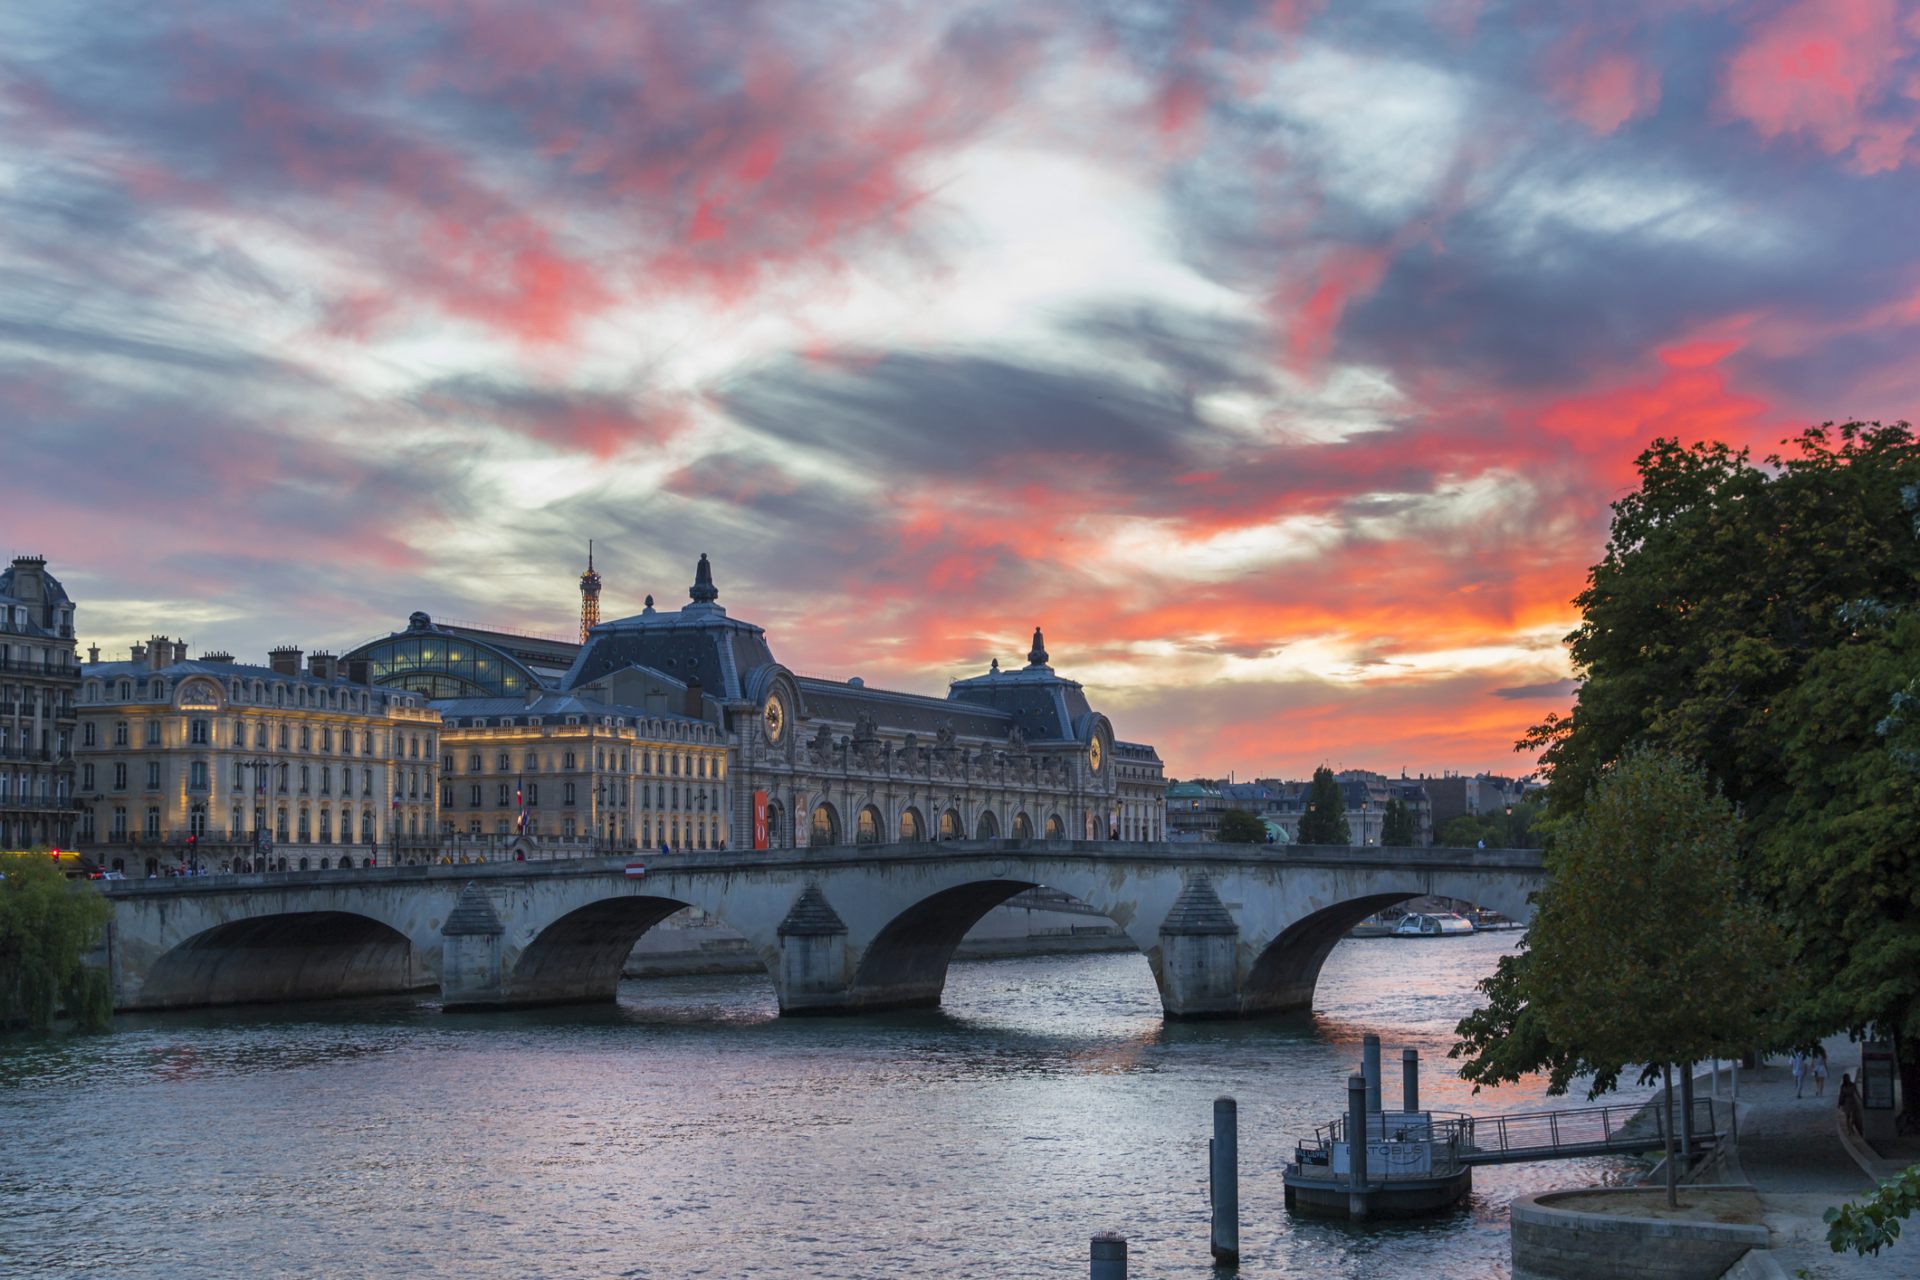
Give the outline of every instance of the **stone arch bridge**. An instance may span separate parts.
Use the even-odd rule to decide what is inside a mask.
[[[1022,890],[1043,885],[1072,895],[1115,920],[1149,961],[1169,1018],[1244,1017],[1310,1007],[1321,965],[1337,941],[1367,914],[1429,893],[1462,899],[1525,921],[1542,872],[1537,851],[1342,848],[1000,840],[793,851],[680,854],[648,859],[644,876],[632,877],[626,859],[387,868],[109,882],[101,886],[115,909],[106,948],[117,1008],[130,1010],[305,999],[438,988],[448,1009],[612,999],[625,958],[643,932],[687,905],[710,913],[748,938],[772,977],[784,1014],[841,1013],[938,1005],[957,943],[987,911]]]

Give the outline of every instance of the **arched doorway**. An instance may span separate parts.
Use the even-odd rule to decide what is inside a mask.
[[[884,825],[882,816],[877,808],[868,804],[860,810],[857,818],[856,843],[862,845],[882,844],[884,836]]]
[[[837,812],[830,803],[823,802],[813,808],[811,824],[810,845],[815,848],[834,846],[841,844],[841,828]]]
[[[938,839],[942,841],[956,840],[963,838],[963,828],[959,814],[953,808],[942,812],[939,823]]]
[[[990,810],[982,813],[978,821],[976,829],[976,838],[982,840],[998,839],[999,835],[999,828],[996,815]]]
[[[770,799],[767,804],[766,819],[769,849],[788,847],[790,835],[782,806],[776,801]]]
[[[1017,839],[1031,839],[1033,834],[1031,818],[1024,812],[1019,812],[1014,817],[1012,827],[1013,837]]]
[[[903,842],[919,842],[926,840],[925,825],[919,810],[914,807],[909,807],[902,811],[900,818],[899,839]]]
[[[1064,827],[1058,815],[1050,815],[1047,820],[1045,838],[1049,840],[1059,840],[1064,838]]]

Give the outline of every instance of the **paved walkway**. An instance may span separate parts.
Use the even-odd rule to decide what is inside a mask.
[[[1774,1234],[1773,1256],[1789,1276],[1803,1275],[1812,1280],[1920,1278],[1920,1220],[1910,1219],[1898,1244],[1874,1257],[1832,1253],[1827,1244],[1823,1212],[1829,1207],[1872,1190],[1874,1184],[1846,1150],[1838,1135],[1836,1095],[1841,1074],[1855,1070],[1860,1049],[1842,1036],[1826,1042],[1831,1067],[1825,1097],[1814,1096],[1810,1080],[1799,1099],[1784,1062],[1740,1075],[1738,1172],[1761,1192],[1766,1224]],[[1726,1099],[1730,1081],[1723,1067],[1720,1097]],[[1704,1092],[1704,1078],[1695,1087]]]

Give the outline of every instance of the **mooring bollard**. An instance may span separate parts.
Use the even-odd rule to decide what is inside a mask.
[[[1352,1219],[1361,1220],[1367,1217],[1367,1194],[1368,1182],[1367,1159],[1368,1119],[1367,1099],[1368,1085],[1363,1073],[1349,1076],[1347,1130],[1349,1154],[1349,1212]]]
[[[1128,1270],[1128,1246],[1126,1238],[1117,1232],[1108,1231],[1093,1235],[1090,1245],[1090,1280],[1127,1280]]]
[[[1210,1143],[1211,1252],[1216,1264],[1236,1266],[1239,1258],[1238,1235],[1237,1126],[1237,1104],[1235,1098],[1222,1096],[1215,1100],[1213,1110],[1213,1137]]]
[[[1381,1045],[1379,1036],[1370,1034],[1363,1037],[1363,1057],[1362,1070],[1366,1084],[1366,1110],[1370,1113],[1379,1113],[1382,1109],[1381,1076]]]
[[[1403,1049],[1403,1111],[1410,1114],[1419,1112],[1418,1053],[1416,1049],[1410,1047]]]

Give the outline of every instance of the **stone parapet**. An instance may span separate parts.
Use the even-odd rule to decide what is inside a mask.
[[[1596,1213],[1558,1207],[1557,1203],[1575,1196],[1644,1197],[1664,1205],[1664,1191],[1644,1188],[1609,1188],[1522,1196],[1511,1202],[1510,1217],[1513,1280],[1718,1280],[1750,1250],[1767,1248],[1770,1232],[1762,1225],[1634,1216],[1623,1213]],[[1689,1193],[1709,1191],[1752,1191],[1748,1187],[1690,1186]]]

